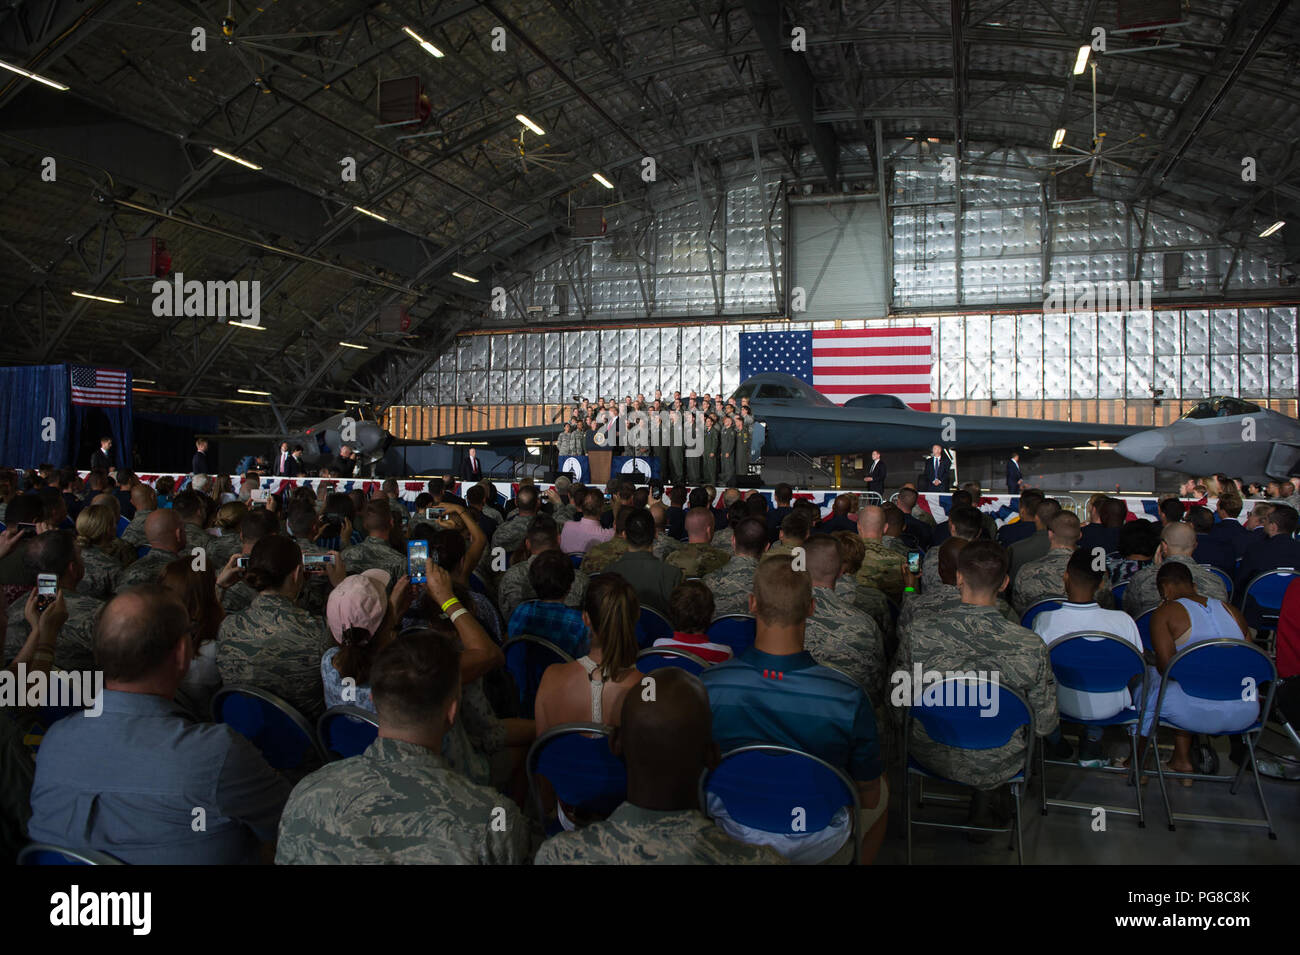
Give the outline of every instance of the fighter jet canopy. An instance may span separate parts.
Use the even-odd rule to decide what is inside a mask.
[[[835,406],[833,402],[805,382],[793,376],[774,372],[755,375],[745,380],[731,396],[736,401],[747,398],[752,401],[767,400],[781,400],[801,404]]]
[[[1229,396],[1215,396],[1200,401],[1190,410],[1182,415],[1182,419],[1205,419],[1219,417],[1228,417],[1240,415],[1258,413],[1261,409],[1253,403]]]

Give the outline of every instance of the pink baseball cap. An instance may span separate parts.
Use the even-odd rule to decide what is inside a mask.
[[[384,619],[388,604],[387,591],[391,578],[388,572],[374,568],[346,577],[329,595],[326,610],[326,618],[329,629],[336,642],[342,643],[343,632],[354,627],[363,628],[373,635]]]

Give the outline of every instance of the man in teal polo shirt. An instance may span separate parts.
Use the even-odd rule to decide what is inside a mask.
[[[804,648],[805,624],[815,608],[809,574],[794,571],[790,556],[776,556],[759,563],[748,605],[757,622],[755,646],[734,659],[708,668],[700,676],[708,691],[713,715],[714,737],[723,752],[753,743],[789,746],[822,759],[845,772],[857,785],[860,803],[857,831],[862,839],[862,862],[871,863],[885,834],[888,791],[871,701],[854,681],[838,671],[818,664]],[[740,840],[768,844],[794,862],[812,863],[847,860],[853,851],[846,838],[850,827],[847,812],[835,817],[828,829],[812,833],[773,834],[744,828],[711,802],[709,812],[723,829]]]

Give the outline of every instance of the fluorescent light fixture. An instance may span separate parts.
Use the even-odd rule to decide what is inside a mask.
[[[6,62],[0,60],[0,67],[58,90],[63,91],[67,91],[70,87]]]
[[[246,167],[253,170],[262,170],[261,166],[218,148],[212,146],[211,150],[215,155]]]
[[[474,277],[458,271],[454,271],[450,274],[466,282],[477,284],[480,280]]]
[[[443,52],[423,38],[410,28],[404,25],[402,30],[422,47],[427,52],[436,58],[441,58],[444,56]]]
[[[345,405],[360,405],[361,403],[359,400],[345,399],[344,402]]]
[[[1258,235],[1262,238],[1270,236],[1281,229],[1285,224],[1285,220],[1277,220]]]
[[[538,125],[522,113],[518,114],[514,117],[526,127],[538,135],[544,135],[545,131]]]
[[[1073,70],[1073,75],[1081,75],[1086,69],[1091,49],[1090,45],[1085,44],[1079,48]]]
[[[1066,133],[1066,128],[1058,128],[1054,135],[1051,148],[1054,150],[1060,148],[1064,141]]]
[[[157,381],[152,379],[147,379],[133,378],[132,383],[135,384],[157,384]]]
[[[367,216],[383,222],[388,222],[387,218],[383,216],[359,206],[353,206],[353,209]]]
[[[602,185],[609,189],[613,189],[614,185],[606,178],[601,174],[597,172],[592,174],[594,179]]]
[[[98,295],[74,290],[70,293],[75,297],[102,302],[113,304],[126,304],[124,299]]]
[[[338,341],[339,346],[362,350],[368,350],[368,346],[344,341]]]
[[[262,396],[270,396],[271,392],[242,388],[236,389],[239,393]]]
[[[247,323],[241,322],[229,321],[225,324],[229,326],[261,331],[266,330],[264,325]]]

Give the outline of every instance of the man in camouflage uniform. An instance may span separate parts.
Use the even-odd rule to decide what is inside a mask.
[[[304,573],[301,566],[294,570],[280,590],[269,589],[259,592],[247,609],[224,618],[218,634],[217,666],[224,684],[249,684],[285,699],[312,724],[325,710],[320,658],[328,645],[332,646],[322,620],[294,605],[303,584]]]
[[[904,485],[902,489],[898,492],[896,504],[904,513],[912,518],[925,523],[931,528],[936,527],[936,522],[932,514],[920,505],[919,493],[910,485]]]
[[[706,415],[704,419],[704,429],[701,436],[703,452],[701,460],[701,474],[703,483],[707,485],[715,485],[717,481],[718,469],[719,433],[712,415]]]
[[[145,531],[150,550],[124,571],[118,587],[118,593],[136,584],[157,582],[165,566],[182,556],[185,540],[181,520],[172,509],[159,509],[152,512],[146,520]]]
[[[1194,530],[1190,525],[1180,522],[1166,524],[1161,533],[1161,543],[1152,564],[1138,571],[1130,580],[1123,601],[1123,609],[1134,617],[1159,605],[1161,601],[1155,581],[1162,562],[1182,563],[1188,566],[1199,594],[1223,601],[1228,600],[1227,590],[1221,578],[1196,562],[1192,557],[1197,543]]]
[[[396,480],[390,478],[383,481],[380,491],[374,496],[373,500],[384,502],[388,507],[392,516],[391,524],[399,530],[405,527],[410,517],[410,511],[401,496],[398,484]]]
[[[614,535],[611,539],[590,545],[585,552],[580,568],[585,575],[592,576],[600,573],[628,552],[628,544],[626,538],[626,521],[634,509],[631,504],[621,502],[616,505],[614,520]]]
[[[930,683],[923,675],[921,686],[916,685],[916,668],[945,678],[952,673],[982,672],[997,675],[998,684],[1018,692],[1030,705],[1033,731],[1039,737],[1049,735],[1058,725],[1056,686],[1045,643],[1038,635],[1004,619],[995,608],[996,595],[1006,582],[1007,559],[1001,548],[992,541],[973,541],[963,547],[958,558],[957,576],[962,602],[938,615],[919,616],[909,627],[909,641],[900,644],[898,667],[891,679],[891,704],[897,707],[912,706]],[[930,739],[919,721],[913,721],[908,743],[910,755],[930,771],[978,790],[971,802],[971,825],[990,826],[997,816],[989,793],[1023,768],[1027,738],[1023,727],[1003,746],[981,749],[956,749]]]
[[[460,691],[459,654],[449,638],[400,637],[379,653],[371,671],[372,693],[380,727],[379,736],[362,755],[334,762],[304,778],[293,790],[280,820],[276,864],[523,864],[531,857],[540,835],[511,800],[455,771],[440,752],[447,729],[459,719]]]
[[[707,507],[693,507],[686,513],[685,522],[688,539],[686,544],[670,552],[664,562],[680,569],[685,577],[703,577],[720,568],[731,559],[731,554],[711,545],[714,526],[714,516]]]
[[[910,552],[908,546],[901,538],[905,525],[903,513],[898,507],[892,504],[882,506],[885,512],[885,532],[880,541],[886,546],[906,558]]]
[[[544,843],[536,855],[535,864],[647,864],[670,865],[707,864],[781,864],[785,861],[773,848],[746,845],[731,838],[700,811],[692,791],[713,752],[712,721],[708,697],[698,678],[679,668],[663,668],[654,674],[655,692],[653,701],[647,701],[641,693],[627,693],[623,698],[619,735],[614,745],[626,764],[628,781],[626,800],[606,819],[554,837]]]
[[[814,612],[807,622],[805,633],[805,648],[819,663],[838,669],[857,682],[875,705],[881,703],[886,682],[886,664],[883,634],[872,618],[835,592],[835,582],[841,565],[838,545],[829,535],[815,535],[805,545],[806,563],[813,587]]]
[[[502,523],[493,534],[489,547],[484,554],[484,562],[490,562],[490,555],[499,548],[507,555],[513,554],[522,545],[530,524],[540,510],[540,496],[535,485],[525,485],[520,487],[515,499],[516,509],[509,519]]]
[[[207,533],[202,524],[204,517],[204,506],[198,493],[192,490],[188,490],[177,495],[173,502],[172,510],[183,522],[184,545],[186,551],[192,552],[195,547],[206,551],[208,543],[212,540],[212,536]]]
[[[1049,528],[1049,551],[1045,556],[1022,567],[1015,578],[1012,605],[1018,615],[1023,616],[1026,610],[1035,603],[1045,599],[1058,598],[1064,601],[1064,576],[1066,567],[1081,537],[1081,528],[1077,517],[1069,512],[1061,512],[1053,519]],[[1108,580],[1104,580],[1097,594],[1097,603],[1106,610],[1114,606]],[[1100,559],[1104,569],[1106,556],[1102,553]]]
[[[58,578],[57,586],[66,606],[68,618],[59,631],[55,646],[54,667],[67,670],[94,670],[93,633],[97,617],[105,602],[76,590],[85,572],[74,534],[67,530],[52,530],[43,533],[30,540],[24,554],[24,563],[36,574],[52,574]],[[26,599],[26,594],[8,607],[7,628],[4,647],[6,659],[12,659],[22,648],[30,633],[30,626],[25,616]]]
[[[970,541],[979,538],[982,528],[982,521],[980,512],[970,505],[953,507],[949,514],[947,523],[949,537]],[[937,559],[938,548],[931,547],[922,566],[921,582],[923,591],[928,591],[942,585]]]
[[[649,507],[655,522],[656,535],[652,551],[655,557],[661,560],[665,559],[668,553],[683,546],[683,542],[667,534],[667,508],[661,503],[656,502]]]
[[[156,493],[147,485],[139,484],[131,489],[131,502],[135,509],[135,515],[121,535],[121,539],[134,548],[148,545],[144,529],[144,525],[147,518],[156,508]]]
[[[350,574],[358,574],[367,569],[378,568],[389,574],[390,585],[405,574],[406,562],[404,555],[398,552],[389,542],[393,530],[391,509],[385,501],[370,501],[362,513],[363,528],[368,536],[360,543],[342,551],[342,558]]]
[[[539,516],[532,524],[524,541],[524,546],[529,556],[525,559],[512,564],[502,577],[498,591],[498,604],[504,621],[508,624],[515,609],[525,601],[537,599],[537,595],[528,576],[535,556],[547,551],[560,551],[559,538],[554,522],[544,516]],[[590,578],[586,572],[576,569],[573,582],[563,602],[567,607],[581,608]]]
[[[703,581],[714,595],[714,618],[726,615],[749,613],[748,599],[753,589],[754,574],[767,546],[767,535],[765,523],[757,517],[747,517],[738,523],[734,529],[732,544],[734,554],[725,565],[703,577]]]
[[[249,512],[241,522],[239,531],[240,551],[220,567],[216,568],[220,602],[227,615],[241,612],[249,607],[258,593],[243,580],[243,570],[238,567],[235,558],[249,556],[255,544],[264,537],[279,534],[279,523],[275,515],[264,509],[257,509]],[[321,548],[312,543],[313,552],[321,552]],[[303,548],[304,554],[309,552]]]
[[[763,559],[792,555],[808,540],[812,528],[808,519],[797,507],[784,517],[781,522],[777,540],[763,555]]]
[[[858,529],[866,550],[862,565],[856,576],[858,585],[877,589],[896,603],[901,601],[903,590],[903,573],[906,568],[906,559],[883,544],[885,521],[883,509],[874,505],[868,505],[859,511]]]
[[[742,405],[740,416],[740,427],[737,440],[737,472],[740,478],[747,478],[751,473],[751,453],[754,419],[750,413],[747,405]]]
[[[684,448],[685,482],[693,487],[701,484],[703,461],[703,416],[696,408],[690,407],[683,416],[684,441],[688,436],[692,443]]]

